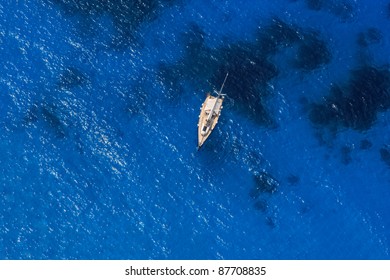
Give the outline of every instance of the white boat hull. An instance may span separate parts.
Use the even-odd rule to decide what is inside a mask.
[[[199,116],[198,129],[198,149],[203,145],[214,129],[217,123],[221,113],[223,100],[224,100],[224,96],[220,95],[216,97],[208,94],[203,104],[202,103],[201,111]]]

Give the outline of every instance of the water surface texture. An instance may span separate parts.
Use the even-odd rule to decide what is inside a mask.
[[[390,1],[316,0],[133,0],[36,0],[26,1],[0,0],[0,259],[390,259]],[[227,71],[229,75],[225,89],[227,96],[218,126],[200,151],[196,150],[199,109],[208,91],[219,88]]]

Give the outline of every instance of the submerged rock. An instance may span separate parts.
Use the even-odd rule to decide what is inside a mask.
[[[302,42],[299,46],[295,62],[296,67],[300,69],[308,71],[309,70],[313,70],[321,66],[330,62],[332,57],[329,49],[324,41],[319,38],[318,34],[314,33],[307,34]]]
[[[66,135],[66,129],[65,125],[57,114],[55,108],[46,104],[41,107],[41,111],[43,118],[45,121],[52,129],[58,138],[64,138]]]
[[[381,42],[383,37],[383,36],[380,30],[376,28],[370,28],[366,30],[368,31],[362,32],[361,31],[358,35],[357,41],[358,45],[362,47],[366,47],[372,44],[376,44]]]
[[[296,175],[291,174],[291,176],[290,174],[287,178],[288,183],[291,185],[297,185],[300,181],[300,177]]]
[[[104,14],[109,15],[112,20],[115,27],[115,36],[110,47],[115,49],[127,46],[130,43],[134,43],[138,29],[142,24],[142,23],[154,20],[160,14],[164,7],[169,6],[176,2],[175,0],[150,0],[146,1],[142,0],[79,0],[75,1],[63,0],[51,0],[67,15],[81,15],[84,20],[90,23],[98,22],[99,18]]]
[[[266,27],[262,28],[258,34],[257,42],[260,52],[267,56],[275,54],[279,50],[283,48],[289,47],[301,40],[299,28],[293,25],[287,23],[283,21],[278,18],[273,18],[270,24]]]
[[[257,201],[256,201],[254,205],[255,209],[256,209],[262,212],[266,212],[268,208],[268,204],[266,200],[262,199]]]
[[[354,17],[356,12],[356,1],[352,0],[304,0],[308,9],[315,11],[321,11],[319,10],[325,11],[339,18],[340,20],[345,21],[350,19]]]
[[[360,144],[360,149],[362,150],[366,150],[371,148],[372,147],[372,143],[369,140],[365,139],[361,141]]]
[[[267,216],[265,221],[268,226],[272,228],[275,228],[276,226],[275,220],[271,217]]]
[[[309,9],[314,10],[316,10],[317,11],[322,9],[324,4],[324,0],[306,0],[306,3]]]
[[[23,125],[29,125],[34,123],[38,121],[39,120],[39,116],[40,112],[39,111],[39,107],[37,104],[33,104],[27,111],[23,119]]]
[[[380,152],[381,160],[389,166],[390,166],[390,147],[388,146],[386,146],[382,148],[381,147]]]
[[[309,116],[312,123],[316,125],[332,128],[346,127],[358,130],[366,130],[370,128],[376,120],[376,116],[378,112],[389,109],[390,105],[390,72],[386,69],[381,69],[371,66],[365,66],[365,67],[352,71],[350,79],[348,83],[345,87],[334,86],[329,96],[325,98],[325,102],[312,104]]]
[[[272,194],[276,192],[278,187],[279,187],[279,182],[269,174],[265,172],[261,172],[259,173],[254,175],[254,179],[255,183],[254,191],[258,196],[262,193],[267,193]]]
[[[67,67],[60,75],[58,81],[58,86],[63,89],[69,89],[83,84],[87,79],[85,75],[79,70],[77,68],[71,67]]]
[[[159,79],[166,85],[168,98],[175,99],[182,91],[183,79],[198,85],[208,80],[211,84],[219,85],[228,71],[229,77],[225,85],[224,92],[235,101],[233,108],[259,125],[275,127],[277,123],[270,113],[266,104],[271,93],[269,85],[280,74],[276,64],[272,63],[274,56],[285,48],[296,47],[297,53],[293,66],[300,70],[309,71],[316,69],[329,62],[331,58],[331,53],[325,41],[321,39],[319,33],[295,26],[277,18],[273,18],[268,25],[260,27],[253,42],[241,41],[228,44],[218,48],[211,48],[206,45],[205,40],[207,35],[198,25],[192,24],[189,29],[182,36],[182,43],[185,47],[183,57],[174,65],[164,63],[160,64]]]

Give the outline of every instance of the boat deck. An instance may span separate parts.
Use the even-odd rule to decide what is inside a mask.
[[[216,97],[209,94],[202,105],[201,112],[199,117],[198,130],[198,148],[200,148],[209,136],[214,129],[218,121],[222,107],[223,97]],[[212,110],[213,114],[209,120],[209,122],[207,125],[207,120]],[[203,132],[202,134],[202,130],[204,130]]]

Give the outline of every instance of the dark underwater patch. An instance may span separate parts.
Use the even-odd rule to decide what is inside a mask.
[[[265,87],[266,83],[277,75],[277,70],[275,66],[267,60],[265,56],[259,51],[258,46],[248,43],[240,43],[217,49],[212,49],[207,47],[204,42],[204,33],[198,26],[193,25],[182,37],[185,53],[182,59],[174,65],[162,64],[160,66],[159,75],[167,89],[166,94],[169,99],[173,99],[183,91],[182,85],[184,80],[191,82],[200,91],[205,89],[210,90],[210,84],[215,86],[216,90],[221,84],[227,72],[229,72],[229,77],[225,85],[224,92],[235,101],[235,109],[244,114],[256,122],[263,125],[270,125],[272,121],[266,109],[263,104],[265,90],[260,90]]]
[[[318,68],[322,65],[330,63],[332,57],[329,49],[325,42],[319,38],[318,34],[314,33],[307,33],[304,37],[298,48],[296,59],[294,63],[297,68],[308,71]]]
[[[116,30],[116,32],[112,46],[115,48],[128,45],[130,43],[134,42],[135,32],[143,22],[154,20],[165,6],[172,4],[177,1],[171,0],[150,0],[148,1],[140,0],[61,0],[50,0],[59,6],[66,15],[74,15],[76,14],[88,19],[92,18],[99,17],[103,14],[107,14],[111,16]]]
[[[66,130],[65,125],[57,114],[56,109],[52,106],[45,104],[41,107],[41,110],[42,116],[45,122],[51,127],[55,134],[58,138],[64,138],[66,135]]]
[[[382,148],[381,147],[380,152],[381,160],[389,166],[390,166],[390,147],[388,146],[386,146]]]
[[[357,41],[358,45],[362,47],[366,47],[370,45],[379,43],[382,41],[383,37],[383,36],[380,30],[376,28],[369,28],[364,32],[360,32],[358,35]]]
[[[76,68],[72,67],[68,67],[60,74],[57,85],[62,89],[70,89],[74,87],[82,85],[83,83],[87,81],[87,77],[79,70]]]
[[[279,49],[292,46],[295,43],[299,42],[301,39],[300,35],[300,30],[295,26],[287,23],[277,18],[273,18],[270,24],[263,28],[259,29],[257,41],[258,46],[258,51],[261,55],[268,56],[276,53]]]
[[[270,127],[276,127],[276,122],[269,113],[265,104],[270,94],[268,84],[280,74],[276,65],[271,62],[274,55],[284,48],[298,46],[299,53],[295,66],[302,70],[309,71],[319,67],[330,61],[330,52],[325,43],[320,39],[318,34],[312,31],[308,32],[274,17],[269,24],[259,29],[256,40],[252,42],[245,41],[227,44],[223,47],[212,49],[205,45],[205,37],[207,36],[200,27],[194,24],[181,36],[182,43],[185,47],[183,56],[174,66],[163,62],[159,68],[159,78],[165,85],[167,98],[174,100],[183,90],[182,85],[184,80],[189,81],[199,90],[209,89],[210,85],[206,81],[218,88],[228,71],[229,75],[224,91],[234,102],[234,109],[243,114],[256,123]]]
[[[25,125],[27,126],[32,124],[38,121],[40,112],[39,113],[39,108],[37,104],[33,104],[27,111],[23,119],[23,125]]]
[[[184,90],[184,89],[181,84],[182,73],[179,67],[170,67],[165,64],[161,64],[159,68],[158,79],[165,85],[165,89],[164,94],[165,98],[172,102],[174,102],[177,98]]]
[[[262,199],[258,199],[260,200],[256,201],[254,205],[255,209],[260,211],[264,213],[266,212],[268,208],[268,204],[266,200]]]
[[[272,228],[275,228],[276,227],[276,223],[273,217],[268,216],[267,218],[266,216],[266,225],[267,225]]]
[[[352,151],[352,147],[348,145],[343,145],[340,150],[341,156],[341,162],[345,165],[347,165],[351,163],[352,161],[352,157],[351,155]]]
[[[370,140],[365,139],[363,140],[361,140],[360,145],[360,149],[363,150],[367,150],[371,148],[372,146],[372,142],[368,141]]]
[[[302,214],[306,214],[312,209],[304,202],[302,202],[300,206],[300,208],[299,213]]]
[[[319,10],[325,11],[339,18],[343,21],[347,21],[355,16],[356,8],[356,3],[352,0],[305,0],[306,5],[310,10],[317,11],[321,11]]]
[[[49,129],[54,133],[57,138],[63,138],[67,136],[67,132],[66,125],[61,119],[58,115],[58,113],[55,107],[51,105],[45,103],[43,104],[33,104],[27,111],[23,119],[23,126],[27,127],[39,121],[39,120],[43,120]]]
[[[248,151],[248,155],[243,158],[243,162],[248,166],[249,170],[257,170],[265,161],[260,152],[252,150],[254,151]]]
[[[277,67],[269,62],[267,58],[259,54],[257,49],[252,49],[249,47],[235,47],[221,50],[222,61],[226,61],[225,65],[220,66],[211,79],[213,84],[218,85],[223,81],[224,73],[229,73],[229,79],[225,85],[225,93],[237,103],[237,107],[240,111],[245,113],[249,118],[257,123],[267,126],[271,126],[275,124],[268,112],[264,103],[268,95],[266,87],[266,83],[278,75]]]
[[[354,17],[356,8],[355,5],[357,4],[351,0],[345,0],[343,1],[337,0],[333,1],[331,1],[329,7],[330,12],[337,16],[344,21],[348,20]]]
[[[203,83],[205,86],[205,82],[215,72],[221,63],[216,56],[219,54],[218,50],[208,48],[205,44],[205,34],[201,28],[195,24],[192,24],[187,31],[182,33],[180,38],[182,43],[185,47],[185,51],[183,56],[176,64],[172,65],[165,63],[161,63],[159,66],[159,78],[170,92],[170,94],[180,94],[183,90],[182,85],[184,80],[191,82],[195,86]],[[221,83],[222,81],[217,82]]]
[[[136,115],[140,113],[145,109],[148,95],[148,92],[143,83],[143,79],[139,79],[141,80],[135,84],[132,88],[131,90],[132,94],[127,98],[129,99],[126,103],[125,110],[132,116]]]
[[[292,174],[290,174],[287,178],[287,182],[291,185],[297,185],[300,181],[300,177],[296,175]]]
[[[254,175],[254,178],[255,186],[252,193],[256,196],[258,196],[263,193],[265,193],[272,194],[276,192],[279,186],[279,182],[272,176],[269,174],[265,172],[261,172],[259,173]]]
[[[213,56],[216,55],[215,51],[205,46],[205,37],[206,35],[200,27],[196,24],[192,24],[188,30],[181,35],[181,40],[186,47],[186,51],[182,61],[183,66],[188,64],[195,63],[190,69],[189,67],[190,72],[187,74],[190,76],[198,76],[205,72],[208,73],[207,69],[209,69],[210,64],[217,59]],[[209,71],[213,69],[212,67]]]
[[[312,10],[317,10],[315,11],[321,10],[322,7],[323,9],[324,1],[325,0],[306,0],[307,7]]]
[[[282,49],[297,46],[297,53],[294,65],[302,70],[313,70],[321,66],[330,62],[332,55],[325,41],[320,38],[320,34],[318,32],[310,30],[306,30],[285,22],[277,18],[274,18],[269,25],[259,29],[256,42],[250,49],[250,53],[249,58],[255,57],[263,62],[264,66],[272,60],[272,56],[276,54]],[[277,76],[278,71],[275,67],[275,71],[267,71],[265,77],[264,81],[267,81]]]
[[[389,2],[386,9],[387,13],[387,18],[390,19],[390,4]]]
[[[370,66],[365,67],[352,71],[348,84],[344,87],[334,86],[329,96],[324,98],[324,102],[312,104],[309,116],[312,123],[318,126],[323,126],[335,130],[341,127],[346,127],[361,131],[369,129],[375,121],[378,112],[386,110],[390,107],[390,72],[386,69],[381,69]]]

